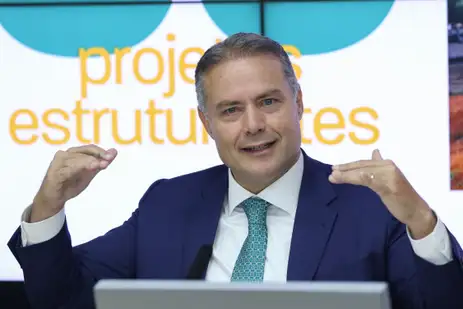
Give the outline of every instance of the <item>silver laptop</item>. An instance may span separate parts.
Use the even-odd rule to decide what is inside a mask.
[[[369,309],[391,309],[387,283],[357,283],[299,282],[277,283],[214,283],[202,281],[112,280],[100,280],[94,288],[94,295],[97,309],[309,309],[338,309],[342,308]]]

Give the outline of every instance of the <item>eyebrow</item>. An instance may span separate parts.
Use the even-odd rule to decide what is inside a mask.
[[[281,90],[274,88],[276,89],[271,89],[257,96],[254,100],[258,100],[262,99],[266,97],[273,96],[280,96],[280,97],[284,96],[283,92]]]
[[[234,101],[224,100],[220,102],[219,102],[216,107],[217,110],[220,110],[224,108],[229,107],[235,106],[241,103],[238,101]]]
[[[260,100],[267,97],[274,95],[282,97],[284,95],[282,91],[278,89],[270,89],[260,94],[254,98],[254,101]],[[235,100],[222,100],[224,101],[220,101],[216,106],[217,111],[218,110],[226,107],[235,106],[239,104],[240,104],[240,102]]]

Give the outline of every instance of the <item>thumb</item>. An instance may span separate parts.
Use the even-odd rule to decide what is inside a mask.
[[[375,149],[372,154],[372,160],[379,161],[379,160],[383,160],[383,159],[378,149]]]

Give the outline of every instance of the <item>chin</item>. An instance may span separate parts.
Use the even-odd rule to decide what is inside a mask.
[[[250,178],[253,178],[261,180],[264,179],[270,179],[274,178],[279,174],[279,170],[281,169],[276,162],[251,162],[245,166],[242,167],[243,171],[245,171],[245,173],[250,175]]]

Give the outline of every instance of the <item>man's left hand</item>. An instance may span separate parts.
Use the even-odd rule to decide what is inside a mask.
[[[437,222],[437,219],[433,211],[414,189],[393,161],[383,159],[379,151],[374,149],[371,160],[362,160],[350,163],[335,165],[329,179],[333,183],[337,184],[344,183],[367,186],[378,194],[382,201],[394,217],[401,222],[407,225],[411,235],[415,239],[423,238],[430,234],[434,229]]]

